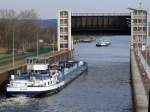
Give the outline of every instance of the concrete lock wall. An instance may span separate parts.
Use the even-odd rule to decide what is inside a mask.
[[[148,112],[148,99],[146,95],[146,94],[142,80],[138,67],[136,60],[135,55],[133,51],[131,51],[131,70],[132,76],[133,92],[133,99],[135,112]]]
[[[0,73],[0,92],[6,91],[5,90],[5,86],[8,81],[10,75],[14,73],[17,73],[18,71],[23,72],[26,70],[26,65],[25,64],[23,65],[18,67],[13,69],[13,68],[10,70]]]

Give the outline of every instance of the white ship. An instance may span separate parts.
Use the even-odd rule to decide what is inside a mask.
[[[7,92],[7,96],[22,96],[33,97],[40,96],[46,94],[50,94],[55,93],[59,91],[66,85],[74,79],[76,78],[83,72],[87,69],[87,63],[82,61],[68,61],[60,62],[50,65],[49,64],[47,59],[41,58],[32,57],[27,59],[27,72],[13,75],[11,75],[9,83],[7,86],[6,90]]]
[[[111,44],[111,42],[107,40],[99,40],[101,41],[97,42],[96,46],[99,46],[97,47],[102,46],[107,46]]]

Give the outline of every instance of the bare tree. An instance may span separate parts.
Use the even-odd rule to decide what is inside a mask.
[[[36,11],[32,9],[31,10],[27,10],[21,11],[18,13],[17,14],[14,10],[2,9],[4,10],[0,10],[0,49],[3,48],[9,50],[7,51],[12,51],[12,36],[14,32],[15,38],[15,49],[22,50],[35,49],[36,47],[37,36],[36,38],[37,33],[39,34],[39,38],[44,40],[44,42],[52,44],[55,40],[56,43],[56,26],[50,26],[46,28],[42,28],[40,22],[39,22],[40,20],[38,15]]]
[[[11,39],[12,34],[12,30],[13,31],[15,30],[14,26],[15,27],[16,18],[16,14],[14,10],[13,10],[3,9],[5,10],[0,10],[0,25],[1,29],[0,30],[0,34],[2,39],[1,39],[2,41],[0,42],[2,47],[7,48],[9,51],[12,47],[12,43],[11,45],[12,37]]]
[[[33,42],[34,40],[33,38],[38,26],[40,25],[37,22],[37,14],[33,9],[29,10],[21,11],[18,15],[14,10],[10,10],[4,9],[5,10],[0,10],[0,39],[1,37],[0,46],[1,48],[5,48],[9,50],[13,49],[12,48],[12,33],[16,34],[15,35],[15,48],[21,49],[23,47],[24,49],[24,45],[26,47],[29,47],[28,43],[32,44],[32,40]]]
[[[33,48],[35,48],[36,38],[35,40],[35,35],[40,26],[38,22],[38,16],[36,12],[33,9],[29,10],[21,11],[18,16],[19,22],[19,37],[18,37],[20,41],[19,42],[23,50],[28,49],[32,47]]]

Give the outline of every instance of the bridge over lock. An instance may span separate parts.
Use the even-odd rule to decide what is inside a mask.
[[[71,31],[72,35],[88,35],[86,34],[93,35],[131,35],[131,29],[128,23],[127,24],[127,19],[130,19],[131,17],[130,13],[72,13],[71,16]]]

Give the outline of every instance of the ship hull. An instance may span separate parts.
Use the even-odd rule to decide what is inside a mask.
[[[33,87],[19,88],[21,87],[15,88],[7,87],[7,97],[23,96],[30,97],[36,97],[45,95],[49,95],[54,94],[60,91],[61,90],[74,80],[78,77],[85,71],[88,69],[87,65],[88,64],[84,65],[73,71],[69,73],[65,76],[63,81],[59,82],[59,83],[52,86],[46,87]]]
[[[53,86],[47,87],[33,87],[21,88],[17,87],[19,88],[13,88],[9,87],[11,88],[8,87],[7,90],[7,97],[20,96],[33,97],[40,96],[48,94],[52,94],[60,90],[65,84],[65,82],[63,81]]]
[[[104,47],[109,45],[100,45],[96,44],[97,47]]]
[[[97,47],[102,47],[109,46],[111,44],[96,44]]]

